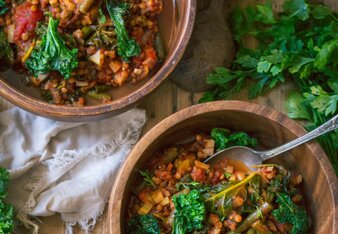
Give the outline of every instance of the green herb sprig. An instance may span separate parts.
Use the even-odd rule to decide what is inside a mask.
[[[149,185],[154,188],[156,188],[156,186],[149,171],[148,170],[144,171],[139,170],[141,171],[138,172],[142,175],[140,176],[143,176],[143,180]]]

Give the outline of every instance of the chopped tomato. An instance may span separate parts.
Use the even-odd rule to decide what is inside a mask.
[[[156,52],[154,48],[150,46],[146,46],[144,50],[146,55],[146,58],[150,58],[156,61],[157,59],[157,57]]]
[[[197,182],[203,183],[205,180],[206,179],[205,170],[199,168],[195,166],[194,166],[192,171],[191,174],[192,179]]]
[[[37,11],[32,11],[31,8],[32,4],[28,2],[27,2],[18,6],[15,11],[14,18],[14,22],[16,26],[14,32],[14,40],[17,42],[21,40],[21,36],[23,33],[27,33],[31,36],[33,36],[36,25],[36,23],[42,19],[43,17],[43,12],[39,9],[35,10]]]

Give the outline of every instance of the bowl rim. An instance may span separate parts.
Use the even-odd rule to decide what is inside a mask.
[[[210,112],[219,111],[238,111],[260,115],[288,129],[292,134],[300,136],[306,134],[307,132],[299,123],[289,118],[284,114],[274,109],[254,103],[235,100],[237,101],[217,101],[200,104],[188,107],[173,114],[167,117],[154,126],[138,141],[121,166],[113,184],[108,207],[108,228],[110,234],[121,233],[120,213],[113,212],[113,208],[119,212],[121,212],[121,206],[124,192],[126,188],[127,180],[125,179],[125,174],[129,176],[141,156],[149,145],[159,136],[172,127],[187,119]],[[338,221],[338,180],[333,168],[321,146],[316,142],[304,143],[314,154],[315,159],[318,161],[320,167],[325,169],[325,179],[329,182],[331,194],[335,209],[333,213],[333,223],[332,230],[336,230]]]
[[[92,106],[85,106],[80,108],[76,107],[61,105],[50,104],[50,103],[28,96],[13,87],[0,77],[0,95],[13,104],[21,108],[33,113],[44,116],[54,118],[60,117],[64,119],[78,116],[80,121],[82,117],[97,116],[114,111],[118,112],[129,106],[133,106],[143,97],[155,90],[170,74],[181,59],[190,39],[192,33],[196,15],[196,0],[187,0],[184,14],[185,16],[182,32],[177,38],[177,47],[174,48],[171,54],[160,67],[152,77],[137,89],[127,95],[117,99],[110,103],[105,103]]]

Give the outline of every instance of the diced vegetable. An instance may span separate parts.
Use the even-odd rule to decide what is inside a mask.
[[[262,217],[260,216],[263,216],[269,213],[273,208],[269,203],[265,202],[261,205],[260,205],[258,209],[254,212],[249,215],[234,232],[229,232],[229,234],[241,233],[245,231],[250,228],[253,224],[254,223]]]
[[[273,234],[266,225],[265,225],[259,220],[252,224],[253,229],[258,233],[256,234]]]
[[[103,56],[101,55],[103,55],[101,50],[98,50],[97,52],[89,57],[89,60],[98,65],[98,66],[102,66],[104,59],[103,61]]]
[[[80,11],[81,12],[85,14],[88,13],[89,10],[95,1],[96,0],[82,0],[79,5],[78,7]]]
[[[196,166],[204,170],[208,170],[210,166],[209,165],[196,160],[195,162],[195,166]]]
[[[13,24],[9,25],[7,27],[7,38],[9,43],[13,43],[15,42],[14,37],[14,35],[15,25]]]
[[[100,93],[105,92],[111,89],[111,86],[107,85],[96,85],[95,87],[95,91],[96,93]]]
[[[186,171],[190,166],[190,160],[188,159],[183,160],[177,159],[175,161],[175,167],[179,170],[181,170]]]
[[[164,197],[160,189],[152,192],[151,191],[151,196],[155,203],[157,204],[162,202],[164,198]]]
[[[141,215],[143,215],[148,214],[153,207],[153,204],[149,203],[144,203],[142,207],[138,210],[138,214]]]
[[[169,197],[165,197],[161,202],[160,204],[163,206],[164,206],[170,203],[170,201]]]
[[[109,62],[109,66],[115,74],[116,73],[122,68],[122,63],[119,61],[115,60],[116,61],[112,61],[110,64]]]
[[[15,26],[14,37],[15,42],[16,42],[20,43],[22,35],[25,33],[28,34],[33,35],[34,33],[37,22],[41,20],[43,18],[43,14],[41,10],[39,8],[34,11],[32,11],[32,4],[29,2],[25,2],[15,8],[14,22]]]

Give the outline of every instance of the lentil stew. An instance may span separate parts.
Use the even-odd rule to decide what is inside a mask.
[[[225,160],[220,162],[216,165],[203,164],[203,160],[222,148],[237,144],[253,146],[257,143],[255,139],[242,132],[233,133],[225,129],[215,128],[209,133],[203,133],[196,135],[195,139],[188,143],[168,146],[154,155],[144,170],[140,172],[141,183],[133,189],[133,193],[130,199],[127,215],[127,233],[213,233],[246,233],[250,234],[271,233],[308,233],[308,219],[304,200],[301,192],[302,176],[287,170],[280,165],[270,164],[257,165],[255,170],[244,167],[241,162]]]
[[[162,0],[130,0],[126,1],[114,0],[95,1],[91,0],[31,0],[27,1],[4,1],[4,9],[0,3],[0,48],[7,53],[0,53],[1,67],[8,68],[10,64],[16,71],[27,75],[25,83],[39,87],[45,100],[54,104],[63,104],[78,107],[84,106],[91,99],[104,103],[110,102],[112,98],[107,91],[128,83],[135,83],[147,79],[157,66],[164,58],[165,54],[162,45],[158,27],[157,17],[163,10]]]

